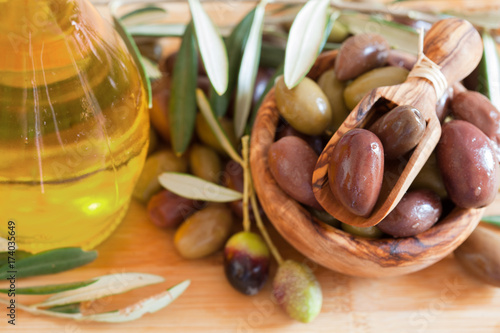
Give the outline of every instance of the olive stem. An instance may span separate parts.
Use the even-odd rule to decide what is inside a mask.
[[[242,166],[244,173],[243,201],[243,227],[245,232],[250,232],[251,222],[249,216],[249,196],[250,184],[249,151],[249,136],[247,135],[242,138],[242,149],[243,161]]]
[[[257,225],[274,258],[281,267],[284,261],[278,250],[272,241],[267,231],[261,218],[256,197],[255,190],[254,192],[252,183],[250,189],[250,196],[252,207]]]

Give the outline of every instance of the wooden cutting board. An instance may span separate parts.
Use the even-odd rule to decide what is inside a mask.
[[[51,276],[31,278],[18,281],[18,287],[32,285],[78,281],[106,274],[126,272],[139,272],[157,274],[166,278],[167,283],[97,301],[88,311],[99,312],[125,306],[187,279],[191,280],[192,284],[183,295],[168,307],[131,323],[111,324],[80,322],[36,316],[17,310],[16,327],[7,324],[6,309],[2,304],[0,312],[0,332],[37,332],[66,333],[95,332],[254,332],[334,332],[393,333],[450,332],[500,333],[500,288],[493,288],[480,283],[463,270],[451,256],[422,271],[406,276],[382,279],[369,279],[348,277],[315,265],[296,252],[271,228],[271,233],[285,256],[309,264],[322,286],[324,301],[321,313],[314,322],[307,324],[298,323],[288,318],[272,301],[270,296],[271,286],[269,282],[257,296],[250,297],[239,294],[226,282],[222,267],[222,254],[218,253],[202,260],[185,260],[178,256],[173,246],[173,231],[156,229],[147,219],[144,207],[133,201],[124,221],[110,238],[98,247],[99,257],[94,263],[72,271]],[[35,298],[17,297],[16,302],[31,304],[39,299]],[[500,201],[489,209],[489,214],[500,214]],[[7,283],[1,283],[0,287],[5,287]]]

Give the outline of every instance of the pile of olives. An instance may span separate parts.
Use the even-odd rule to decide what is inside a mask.
[[[163,77],[153,84],[153,106],[150,112],[151,124],[150,147],[149,154],[134,191],[134,197],[147,206],[147,213],[150,221],[159,228],[176,229],[173,239],[174,245],[179,255],[187,259],[196,259],[206,257],[224,249],[226,275],[230,283],[238,290],[246,294],[254,294],[262,288],[269,275],[270,254],[263,240],[257,234],[250,232],[238,232],[243,215],[243,204],[241,200],[225,204],[203,202],[182,197],[163,188],[158,181],[158,176],[165,172],[189,173],[204,180],[224,186],[243,193],[243,168],[229,158],[201,113],[197,114],[195,126],[195,137],[186,153],[179,157],[170,147],[169,106],[171,78],[178,53],[173,53],[160,63],[160,67]],[[268,68],[259,68],[253,101],[257,102],[274,71]],[[220,124],[235,147],[239,146],[234,130],[231,110],[228,110],[228,116],[219,118]],[[208,96],[210,83],[200,59],[198,71],[198,85]],[[251,212],[249,218],[254,219]]]
[[[354,227],[334,220],[318,203],[312,191],[312,176],[319,155],[332,135],[359,101],[372,89],[404,82],[415,61],[391,50],[383,37],[375,34],[362,34],[347,38],[336,55],[334,67],[324,72],[316,82],[307,77],[291,90],[287,88],[282,77],[277,80],[275,86],[276,103],[281,119],[276,132],[275,141],[268,150],[268,163],[270,171],[279,187],[293,199],[306,206],[319,219],[350,233],[370,238],[414,236],[429,229],[454,207],[469,208],[484,207],[493,201],[497,193],[500,171],[497,153],[500,136],[500,113],[484,95],[464,89],[448,89],[436,104],[436,112],[442,124],[442,133],[439,143],[406,194],[392,212],[376,226],[367,228]],[[424,134],[427,124],[420,111],[410,105],[388,105],[378,106],[375,115],[364,128],[352,129],[342,136],[331,153],[328,174],[330,189],[337,200],[345,209],[358,216],[370,217],[388,173],[387,168],[404,167]]]

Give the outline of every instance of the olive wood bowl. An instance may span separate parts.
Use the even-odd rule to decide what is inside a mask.
[[[281,190],[270,173],[267,156],[270,145],[274,142],[279,116],[273,88],[267,95],[259,110],[252,132],[250,152],[251,170],[256,192],[268,217],[276,229],[288,242],[309,259],[325,267],[348,275],[364,277],[384,277],[402,275],[420,270],[437,262],[452,252],[467,239],[478,224],[485,209],[469,209],[455,208],[430,229],[416,236],[403,238],[369,239],[353,235],[328,225],[317,219],[304,207]],[[333,51],[321,54],[307,76],[316,81],[322,73],[333,67],[337,51]]]

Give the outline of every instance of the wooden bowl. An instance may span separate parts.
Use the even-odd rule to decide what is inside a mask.
[[[414,237],[398,238],[371,239],[355,236],[321,222],[300,204],[282,191],[270,173],[267,158],[269,146],[274,142],[275,134],[279,119],[279,114],[276,106],[274,90],[270,90],[259,110],[252,132],[250,155],[251,170],[255,188],[261,203],[268,217],[280,234],[293,246],[304,255],[315,262],[325,267],[348,275],[364,277],[381,277],[401,275],[417,271],[429,266],[440,260],[449,254],[468,238],[479,222],[485,209],[466,209],[456,208],[429,230]],[[336,51],[323,53],[318,59],[307,76],[316,81],[323,71],[333,68]]]

